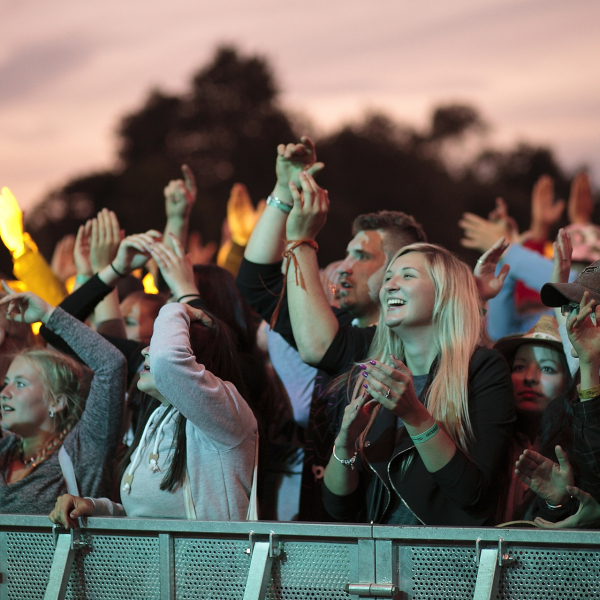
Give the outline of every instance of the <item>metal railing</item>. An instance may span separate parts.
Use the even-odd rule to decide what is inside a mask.
[[[76,532],[53,531],[47,517],[12,515],[1,515],[0,520],[0,600],[78,599],[125,600],[151,599],[162,600],[258,600],[264,598],[275,600],[374,598],[467,600],[497,598],[516,600],[600,598],[600,532],[591,531],[557,531],[522,529],[407,527],[266,522],[196,522],[158,519],[102,518],[88,519],[87,528]]]

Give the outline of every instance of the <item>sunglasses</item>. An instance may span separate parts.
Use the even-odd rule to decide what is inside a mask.
[[[566,317],[572,316],[574,313],[575,315],[579,314],[579,310],[580,308],[579,304],[573,303],[568,303],[570,304],[562,305],[561,308],[561,314]]]
[[[566,317],[570,318],[575,315],[579,314],[580,307],[579,304],[573,303],[569,303],[561,306],[561,314]],[[593,310],[589,317],[595,327],[597,325],[595,312]]]

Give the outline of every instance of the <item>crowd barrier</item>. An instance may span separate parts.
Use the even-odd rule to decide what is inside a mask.
[[[441,600],[504,599],[516,600],[600,598],[600,533],[593,531],[556,531],[523,529],[409,527],[265,522],[200,522],[114,518],[89,518],[86,528],[72,533],[53,528],[45,516],[1,515],[0,520],[0,600],[52,600],[63,598],[82,600],[260,600],[331,600],[373,598]]]

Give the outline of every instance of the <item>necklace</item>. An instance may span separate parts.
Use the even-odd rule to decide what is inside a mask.
[[[19,458],[24,464],[26,469],[33,469],[46,460],[62,445],[65,438],[72,428],[72,424],[68,424],[65,428],[57,434],[53,435],[43,449],[35,456],[25,461],[24,440],[21,441],[18,447],[18,454]]]

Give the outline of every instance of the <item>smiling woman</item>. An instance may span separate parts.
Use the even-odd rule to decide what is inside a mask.
[[[481,346],[482,326],[477,289],[473,275],[465,264],[444,248],[430,244],[413,244],[399,251],[388,264],[380,294],[381,312],[376,334],[365,361],[338,380],[337,389],[348,389],[349,402],[325,475],[324,502],[331,515],[340,520],[395,524],[478,525],[494,523],[497,498],[501,490],[495,477],[496,470],[506,463],[514,413],[508,368],[499,353]]]
[[[107,468],[117,445],[125,386],[126,363],[123,355],[91,329],[60,309],[53,307],[30,292],[21,294],[11,294],[0,300],[0,309],[6,312],[7,319],[27,323],[41,321],[64,340],[91,369],[92,373],[78,362],[59,352],[42,349],[29,349],[17,355],[8,369],[0,396],[3,432],[0,442],[0,512],[46,514],[54,505],[56,499],[67,488],[58,455],[62,446],[71,459],[79,489],[85,495],[105,493]]]

